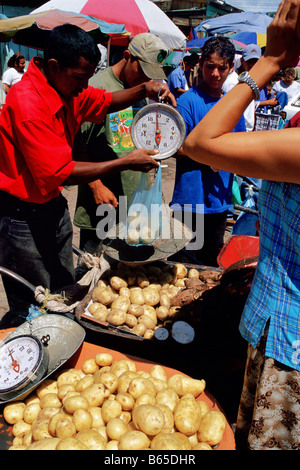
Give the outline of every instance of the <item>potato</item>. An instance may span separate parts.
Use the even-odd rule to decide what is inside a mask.
[[[161,432],[166,433],[171,433],[174,429],[174,416],[172,410],[167,405],[161,404],[157,404],[156,406],[161,410],[164,416],[164,425],[161,431]]]
[[[107,434],[109,438],[110,439],[119,441],[122,435],[124,435],[127,431],[128,433],[128,427],[126,423],[120,418],[112,418],[107,422],[106,431],[107,429]]]
[[[150,441],[146,434],[140,431],[136,430],[132,430],[124,434],[120,437],[119,446],[119,450],[143,450],[149,448],[150,442]]]
[[[99,366],[96,362],[94,358],[84,361],[82,368],[82,369],[85,374],[93,374],[99,370]]]
[[[108,423],[112,418],[116,418],[120,417],[122,411],[122,407],[121,405],[118,401],[114,400],[107,400],[103,403],[102,407],[101,412],[102,410],[102,416],[104,423]]]
[[[130,300],[129,296],[119,296],[118,298],[111,303],[111,309],[119,309],[127,313],[130,304]]]
[[[167,318],[168,320],[169,314],[169,308],[166,306],[159,306],[158,308],[157,306],[156,312],[157,318],[162,322],[164,322]]]
[[[65,408],[67,412],[73,414],[77,409],[81,409],[86,410],[90,407],[89,401],[86,396],[82,395],[91,387],[89,387],[83,391],[81,395],[75,396],[71,396],[64,400],[64,408]]]
[[[165,308],[170,309],[171,305],[170,297],[167,293],[161,292],[160,295],[160,306],[163,307],[167,307]]]
[[[72,384],[64,384],[58,389],[57,394],[58,397],[61,401],[65,397],[67,393],[71,391],[74,392],[76,391],[75,386]]]
[[[132,409],[134,405],[134,401],[133,397],[129,393],[125,392],[121,393],[118,393],[116,396],[116,401],[117,401],[121,404],[123,412],[124,411],[128,411]]]
[[[120,393],[127,393],[128,391],[131,380],[137,376],[137,375],[134,371],[130,371],[128,370],[119,375],[118,380],[118,385],[117,392]]]
[[[147,329],[144,334],[143,337],[146,339],[152,339],[154,336],[154,330],[150,329]]]
[[[149,378],[153,383],[155,386],[157,392],[161,391],[162,390],[167,388],[167,384],[166,381],[159,379],[155,377],[150,376]]]
[[[167,377],[166,373],[164,369],[161,365],[154,365],[150,370],[150,374],[151,376],[159,379],[165,381],[163,382],[167,382]]]
[[[50,450],[56,450],[57,446],[60,441],[60,439],[51,437],[49,437],[42,440],[34,442],[31,444],[30,445],[27,449],[28,450],[34,451],[35,450],[39,451]]]
[[[77,430],[74,424],[69,418],[64,417],[57,420],[55,430],[55,434],[57,438],[62,439],[69,437],[75,437],[76,435]]]
[[[76,383],[75,390],[80,393],[88,387],[94,383],[94,377],[92,374],[88,374],[79,381]]]
[[[184,450],[184,448],[182,444],[179,440],[175,438],[173,433],[167,434],[169,433],[160,433],[153,438],[151,442],[151,449],[154,450]]]
[[[114,299],[114,296],[112,292],[108,287],[105,288],[101,288],[101,289],[97,295],[98,296],[94,299],[97,301],[102,304],[106,306],[110,304]]]
[[[199,429],[201,418],[201,411],[196,402],[195,398],[182,398],[177,404],[174,410],[174,422],[176,427],[178,431],[187,436],[193,435]]]
[[[136,334],[136,335],[143,336],[147,330],[147,326],[143,323],[138,323],[137,325],[132,328],[132,332]]]
[[[196,444],[192,447],[192,450],[213,450],[212,447],[208,444],[204,442],[200,442]]]
[[[101,408],[99,407],[89,407],[89,409],[88,410],[92,417],[92,424],[91,428],[95,428],[104,425],[104,422],[102,416]]]
[[[181,374],[175,374],[169,378],[167,383],[169,388],[173,390],[180,396],[190,393],[196,397],[202,393],[205,388],[206,384],[204,380],[200,380],[185,376]]]
[[[40,407],[41,409],[53,407],[51,408],[59,408],[62,406],[62,402],[61,401],[58,397],[56,393],[47,393],[41,397],[40,403]]]
[[[166,405],[172,410],[173,412],[175,407],[179,401],[179,397],[175,391],[170,389],[166,388],[157,393],[156,398],[156,403]]]
[[[88,450],[90,449],[81,442],[75,438],[74,437],[70,437],[68,438],[62,439],[57,443],[56,450],[72,451],[77,450],[79,451],[84,450]]]
[[[111,365],[113,361],[113,357],[111,354],[107,353],[100,353],[96,355],[95,360],[96,362],[100,367],[109,366]]]
[[[11,446],[7,449],[10,451],[18,451],[27,450],[26,446],[22,445],[16,446],[12,445],[14,446]]]
[[[63,385],[67,384],[71,384],[74,385],[82,378],[79,374],[79,372],[73,369],[72,370],[64,372],[59,375],[57,379],[57,385],[58,389]]]
[[[108,310],[106,306],[104,305],[102,305],[96,309],[93,313],[93,317],[98,320],[102,321],[106,321],[107,320]]]
[[[112,276],[110,279],[110,284],[114,289],[118,291],[123,287],[127,287],[127,285],[128,285],[126,281],[120,277],[116,276]]]
[[[24,410],[23,418],[26,423],[31,424],[36,420],[41,408],[39,403],[31,403],[27,405],[26,406]]]
[[[131,380],[131,381],[128,388],[128,393],[130,393],[133,397],[136,400],[141,394],[145,393],[149,393],[153,395],[154,397],[156,394],[156,389],[153,383],[149,379],[142,377],[136,377]]]
[[[95,384],[95,383],[85,389],[81,394],[81,397],[86,399],[88,403],[88,407],[101,406],[106,398],[110,395],[109,389],[108,391],[103,384]]]
[[[140,288],[132,288],[130,291],[130,300],[131,304],[139,305],[143,306],[145,304],[145,300],[142,289]],[[135,313],[131,312],[129,313],[133,313],[133,314]]]
[[[201,400],[199,400],[198,399],[197,404],[199,406],[201,413],[202,418],[204,415],[210,411],[210,409],[208,405],[205,401]]]
[[[47,407],[45,408],[40,410],[39,414],[38,412],[37,420],[42,421],[40,420],[51,419],[59,410],[59,409],[55,407]]]
[[[19,401],[17,401],[9,404],[5,406],[3,412],[3,416],[5,420],[7,423],[12,425],[23,419],[24,411],[26,406],[23,402]]]
[[[118,377],[113,373],[108,371],[101,374],[100,374],[94,379],[95,383],[101,383],[111,392],[109,393],[113,393],[117,390],[118,384]]]
[[[131,314],[127,313],[126,316],[125,324],[130,328],[132,328],[136,326],[138,322],[137,319],[137,317]]]
[[[158,304],[160,300],[160,296],[158,291],[148,286],[143,289],[143,293],[146,305],[154,306]]]
[[[182,279],[182,278],[186,277],[188,271],[186,267],[182,264],[180,263],[178,263],[174,265],[172,269],[173,272],[178,279]]]
[[[110,440],[110,441],[106,443],[105,451],[106,450],[112,451],[116,450],[119,450],[119,441],[115,440]]]
[[[134,408],[142,404],[148,404],[155,405],[156,401],[155,396],[152,394],[148,393],[144,393],[140,395],[139,395],[136,400],[134,406]]]
[[[74,413],[73,414],[73,423],[75,427],[77,432],[85,429],[89,429],[91,428],[93,423],[93,419],[92,415],[88,410],[80,409],[76,409]]]
[[[176,439],[180,441],[183,446],[184,450],[191,450],[191,444],[187,436],[179,432],[176,432],[172,434]]]
[[[198,439],[200,442],[204,442],[212,446],[219,444],[223,437],[225,431],[226,423],[226,419],[223,413],[216,410],[212,410],[205,414],[201,420],[200,425],[198,431]]]
[[[61,409],[54,415],[50,418],[48,426],[48,430],[51,435],[51,436],[56,437],[56,425],[59,420],[64,418],[65,419],[70,419],[68,420],[72,421],[72,415],[68,413],[63,409]]]
[[[106,285],[102,285],[94,288],[92,292],[92,298],[93,302],[98,303],[96,304],[101,304],[100,299],[99,301],[99,296],[102,291],[107,287]],[[92,311],[93,309],[92,309],[88,311],[90,311],[90,313],[94,313]]]
[[[156,310],[153,306],[147,305],[145,304],[143,307],[144,311],[144,315],[149,316],[151,318],[155,325],[157,325],[157,319]]]
[[[128,314],[130,314],[136,317],[138,317],[144,314],[144,309],[142,303],[141,305],[137,304],[131,303],[128,309]],[[143,301],[144,303],[144,298]]]
[[[51,419],[45,419],[43,420],[38,420],[33,423],[32,428],[32,435],[33,441],[39,441],[46,438],[52,437],[49,432],[48,428],[50,420]]]
[[[102,435],[96,431],[94,430],[82,430],[77,433],[76,438],[79,442],[85,446],[90,450],[105,450],[106,446],[106,441]]]
[[[200,279],[199,278],[200,274],[198,270],[193,268],[191,269],[190,269],[188,273],[188,277],[189,279],[194,278]]]
[[[146,327],[146,329],[149,329],[154,330],[156,325],[155,324],[151,318],[151,317],[145,314],[138,318],[138,324],[143,323]]]
[[[129,371],[129,365],[126,360],[120,360],[114,362],[111,367],[110,372],[114,374],[118,377],[119,377],[124,373],[128,371]]]
[[[104,307],[105,309],[105,306],[98,302],[92,302],[90,306],[89,305],[88,310],[93,316],[95,312],[98,308]]]
[[[13,436],[17,437],[18,436],[24,436],[25,433],[31,430],[31,425],[27,423],[23,420],[18,420],[12,427],[12,432]]]
[[[33,403],[39,403],[40,401],[40,400],[36,394],[35,393],[31,393],[30,395],[26,397],[24,401],[25,405],[27,405]],[[15,402],[13,403],[17,403],[19,402]]]
[[[129,298],[130,298],[130,292],[129,287],[121,287],[119,291],[119,295],[121,296],[125,296]]]
[[[116,326],[120,326],[124,324],[126,320],[126,312],[120,309],[114,308],[115,309],[111,309],[106,318],[106,321],[112,325]]]
[[[26,446],[27,447],[32,444],[33,441],[32,436],[32,431],[27,431],[23,436],[22,444]]]
[[[165,424],[164,414],[157,406],[149,404],[142,404],[133,408],[132,417],[133,422],[137,429],[143,432],[148,436],[154,436],[161,432]]]
[[[57,381],[52,379],[47,379],[43,381],[43,382],[35,391],[39,399],[41,399],[42,396],[48,393],[57,393],[58,387]]]
[[[144,288],[149,286],[150,282],[146,274],[145,273],[140,271],[140,272],[137,273],[137,276],[136,281],[139,287]]]

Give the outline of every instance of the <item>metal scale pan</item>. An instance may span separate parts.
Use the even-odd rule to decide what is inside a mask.
[[[162,224],[163,229],[160,237],[152,242],[152,244],[135,246],[127,244],[126,239],[126,228],[125,224],[121,223],[113,227],[108,233],[106,238],[103,242],[103,252],[116,261],[132,266],[165,260],[186,247],[193,237],[192,231],[185,225],[176,219],[163,215]]]

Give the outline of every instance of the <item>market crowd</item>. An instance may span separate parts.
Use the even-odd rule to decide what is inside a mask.
[[[36,286],[41,285],[53,293],[76,281],[72,250],[73,230],[67,203],[62,193],[64,186],[79,185],[74,224],[80,228],[80,248],[85,252],[100,254],[102,243],[96,232],[98,205],[107,204],[112,211],[118,211],[119,197],[126,195],[129,206],[142,172],[147,173],[160,165],[155,159],[156,150],[134,149],[125,122],[132,120],[137,110],[159,97],[175,107],[184,119],[186,130],[185,142],[176,155],[176,170],[173,195],[170,205],[173,216],[181,219],[185,210],[192,212],[192,233],[203,230],[204,241],[202,246],[189,252],[200,265],[216,266],[218,255],[224,243],[225,228],[234,211],[232,195],[234,178],[238,177],[242,195],[243,182],[254,184],[259,193],[257,234],[260,240],[260,250],[254,281],[241,318],[240,333],[249,343],[247,367],[237,422],[237,438],[251,449],[300,449],[300,321],[300,172],[298,115],[285,123],[284,107],[300,92],[298,61],[300,53],[300,0],[283,0],[268,30],[266,47],[262,49],[255,44],[247,45],[239,56],[230,39],[220,36],[211,37],[204,44],[200,54],[187,52],[178,66],[167,70],[163,64],[170,51],[157,36],[147,33],[135,36],[121,53],[112,54],[109,64],[95,73],[101,58],[98,46],[88,34],[73,25],[58,26],[50,34],[43,58],[35,56],[25,69],[25,57],[15,54],[1,80],[7,97],[0,113],[0,265],[18,274]],[[10,309],[0,323],[2,329],[23,323],[32,300],[30,295],[9,278],[2,278]],[[260,116],[280,116],[277,128],[266,132],[257,131],[256,124]],[[203,222],[199,228],[199,213]]]

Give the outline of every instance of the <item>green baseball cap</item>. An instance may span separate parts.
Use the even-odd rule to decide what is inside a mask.
[[[162,40],[156,35],[149,33],[142,33],[135,36],[129,44],[128,49],[132,55],[137,58],[143,71],[148,78],[155,79],[167,79],[163,69],[163,65],[168,54],[169,54],[169,50]]]

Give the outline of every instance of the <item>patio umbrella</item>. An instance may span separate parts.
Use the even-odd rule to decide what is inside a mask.
[[[200,48],[200,50],[208,39],[211,39],[212,36],[207,36],[207,37],[195,39],[187,42],[187,45],[186,45],[188,49],[193,48]],[[236,40],[236,37],[233,38],[229,38],[233,44],[237,52],[243,50],[246,44],[240,41],[241,40]]]
[[[244,31],[246,32],[241,32],[232,36],[233,39],[241,42],[247,45],[250,44],[256,44],[261,47],[267,46],[266,45],[266,38],[267,38],[266,34],[254,32],[248,32]]]
[[[236,13],[228,14],[218,17],[206,20],[200,23],[195,29],[196,32],[205,31],[210,34],[214,34],[237,33],[244,31],[251,32],[251,31],[266,34],[267,26],[272,22],[272,18],[266,14],[262,13],[250,12],[245,12],[241,13]]]
[[[185,48],[186,40],[185,36],[181,31],[159,7],[150,0],[51,0],[33,11],[32,13],[37,13],[51,9],[61,9],[87,15],[98,18],[107,22],[107,23],[124,24],[127,31],[134,36],[139,33],[148,32],[158,35],[170,49],[180,49]]]
[[[37,49],[42,49],[50,31],[56,26],[68,23],[75,24],[91,34],[98,43],[105,42],[113,35],[127,35],[124,25],[117,25],[93,18],[84,15],[58,10],[51,10],[35,14],[26,15],[8,19],[0,19],[0,41],[4,42],[12,40],[17,44],[33,47]]]

